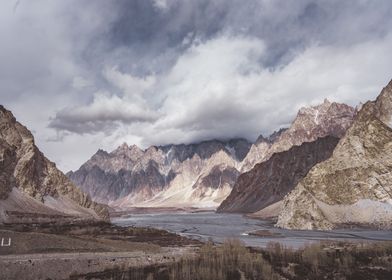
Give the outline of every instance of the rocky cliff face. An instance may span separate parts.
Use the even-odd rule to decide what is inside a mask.
[[[252,169],[256,164],[261,162],[267,160],[268,154],[271,147],[287,129],[286,128],[278,130],[272,134],[267,138],[263,137],[263,135],[260,135],[255,142],[251,147],[248,153],[244,159],[241,164],[241,171],[246,172]]]
[[[331,229],[337,226],[349,224],[355,224],[363,226],[374,226],[382,228],[392,228],[392,131],[391,127],[392,105],[392,81],[383,90],[376,101],[366,103],[358,113],[353,124],[348,130],[335,149],[331,158],[313,167],[305,178],[301,180],[292,192],[285,197],[281,214],[279,216],[277,226],[292,229]]]
[[[7,198],[9,193],[11,192],[12,188],[16,187],[16,181],[13,173],[17,162],[15,148],[11,146],[6,142],[2,139],[0,139],[0,171],[1,169],[0,176],[0,200],[3,200]]]
[[[299,146],[294,146],[287,151],[276,153],[268,160],[258,164],[248,172],[244,173],[240,175],[231,193],[218,208],[219,213],[220,212],[253,213],[279,201],[296,186],[299,180],[303,178],[314,165],[329,158],[339,139],[332,136],[317,139],[316,141],[305,143]]]
[[[110,153],[100,150],[78,170],[67,174],[70,179],[83,190],[91,195],[94,200],[122,208],[133,206],[196,206],[200,207],[217,206],[229,193],[239,174],[238,167],[239,163],[247,154],[251,145],[248,141],[241,139],[233,139],[229,141],[219,141],[215,140],[202,142],[197,144],[181,145],[153,146],[144,151],[135,146],[128,147],[126,143]],[[221,183],[215,185],[216,181]]]
[[[302,143],[315,141],[318,138],[330,136],[341,138],[352,123],[355,113],[355,109],[347,105],[324,100],[322,104],[311,107],[305,107],[300,109],[295,119],[289,128],[285,130],[281,130],[268,139],[262,139],[254,144],[242,164],[242,172],[246,172],[253,168],[256,164],[268,160],[274,154],[278,152],[286,151],[292,147],[301,145]]]
[[[0,218],[3,220],[11,220],[17,216],[28,216],[28,212],[32,218],[38,209],[42,209],[41,214],[45,214],[46,220],[50,220],[50,215],[56,216],[61,214],[65,217],[83,219],[96,219],[99,217],[106,219],[108,215],[106,207],[100,205],[93,202],[82,192],[62,173],[56,167],[54,163],[49,161],[39,150],[35,145],[33,136],[28,129],[16,121],[12,113],[0,105],[0,197],[1,201],[0,206]],[[29,203],[24,204],[19,203],[23,200]],[[18,196],[20,200],[16,199]]]

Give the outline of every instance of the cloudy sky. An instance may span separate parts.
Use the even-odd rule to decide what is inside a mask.
[[[110,151],[123,142],[142,146],[192,142],[214,138],[244,137],[253,140],[261,133],[266,135],[289,124],[300,107],[320,103],[324,98],[353,105],[376,97],[382,88],[392,77],[392,2],[388,0],[295,0],[93,0],[1,0],[0,8],[0,102],[13,112],[17,119],[33,131],[38,147],[64,171],[77,168],[99,148]]]

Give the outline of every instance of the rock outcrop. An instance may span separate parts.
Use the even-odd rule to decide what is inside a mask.
[[[56,221],[60,215],[69,220],[80,219],[107,219],[108,215],[107,208],[91,201],[91,199],[79,189],[60,171],[56,168],[55,164],[47,159],[39,150],[35,144],[33,136],[28,129],[16,121],[12,113],[0,105],[0,213],[0,221],[13,222],[27,221],[36,222],[42,221],[43,216],[45,221]]]
[[[392,80],[382,91],[377,99],[362,106],[352,125],[340,141],[329,159],[313,167],[305,178],[301,180],[294,190],[285,197],[280,215],[276,226],[291,229],[331,229],[339,226],[350,225],[370,226],[381,228],[392,228],[392,118]]]
[[[241,169],[242,173],[246,172],[252,169],[256,164],[264,161],[268,159],[269,152],[272,146],[287,129],[288,128],[283,128],[278,131],[276,131],[267,138],[262,135],[259,136],[251,147],[247,155],[241,163]]]
[[[315,164],[325,160],[331,156],[333,150],[338,142],[338,138],[331,136],[317,139],[316,141],[304,143],[299,146],[294,146],[287,151],[276,153],[268,160],[258,164],[250,171],[240,175],[231,193],[218,208],[219,213],[220,212],[252,213],[262,209],[279,201],[296,186],[300,179],[302,179]]]

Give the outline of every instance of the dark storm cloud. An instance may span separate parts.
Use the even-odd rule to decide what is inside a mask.
[[[305,0],[128,0],[106,1],[71,0],[63,1],[48,0],[18,1],[7,0],[0,3],[0,80],[1,102],[14,111],[17,117],[37,132],[37,142],[45,152],[75,168],[92,150],[102,146],[109,149],[119,142],[126,141],[147,145],[198,141],[211,138],[246,137],[253,140],[261,131],[265,134],[290,123],[299,107],[320,102],[326,97],[353,105],[374,97],[383,84],[390,80],[392,59],[392,3],[388,0],[371,1]],[[83,156],[73,158],[71,151],[66,161],[60,153],[63,148],[72,151],[76,147]],[[57,138],[60,142],[45,142],[54,138],[53,134],[66,136]]]
[[[173,68],[187,56],[192,49],[197,49],[199,45],[206,45],[221,37],[230,37],[226,44],[231,44],[230,40],[239,38],[259,40],[259,46],[253,47],[243,46],[239,53],[234,52],[229,55],[251,55],[263,44],[263,53],[252,56],[257,61],[245,61],[258,71],[278,71],[297,58],[309,47],[316,45],[320,47],[328,46],[347,48],[358,43],[383,38],[389,31],[392,21],[390,15],[392,5],[387,1],[336,1],[294,1],[219,0],[213,1],[201,0],[169,1],[122,0],[110,3],[99,1],[94,6],[95,12],[106,18],[102,29],[94,29],[94,34],[87,38],[86,48],[81,52],[82,63],[101,66],[93,69],[100,85],[114,92],[121,98],[128,96],[124,91],[138,91],[132,87],[125,88],[118,85],[118,81],[108,81],[102,71],[102,67],[115,65],[121,75],[128,75],[132,79],[142,78],[148,75],[155,75],[157,82],[148,90],[155,93],[143,98],[144,109],[135,106],[135,110],[144,111],[159,110],[166,114],[173,114],[162,104],[157,107],[156,100],[165,100],[172,97],[170,91],[177,85],[164,80],[173,73]],[[256,112],[246,107],[243,112],[232,108],[236,106],[230,103],[234,96],[243,96],[234,90],[227,99],[228,104],[220,102],[222,110],[216,110],[216,106],[203,106],[199,108],[189,108],[192,113],[170,123],[180,130],[188,131],[194,128],[207,133],[202,137],[209,137],[209,133],[214,130],[224,135],[227,129],[226,123],[233,119],[233,123],[242,123]],[[129,123],[133,121],[139,122],[140,118],[131,118],[126,121],[118,116],[118,111],[106,111],[104,103],[99,109],[93,111],[87,120],[83,117],[76,117],[72,110],[66,110],[57,114],[51,122],[49,127],[72,132],[100,132],[109,121]],[[194,60],[182,69],[184,76],[176,72],[182,83],[186,79],[198,81],[197,76],[186,75],[199,61]],[[287,123],[294,111],[265,128],[268,132],[281,123]],[[205,104],[213,104],[213,95],[217,92],[194,92],[189,88],[193,95],[209,96]],[[82,112],[90,108],[84,106],[77,109]],[[110,16],[105,15],[107,8],[111,11]],[[139,90],[136,94],[143,95],[143,90]],[[234,69],[239,75],[243,70]],[[219,56],[219,50],[211,55]],[[225,45],[216,45],[225,50]],[[158,119],[146,118],[151,122]],[[183,103],[185,109],[190,105]],[[255,132],[244,135],[249,137]],[[233,79],[237,75],[228,75]],[[209,59],[202,56],[198,59]],[[226,71],[219,68],[215,71]],[[216,74],[211,72],[210,78]],[[124,102],[129,102],[125,97]]]
[[[106,31],[98,34],[90,47],[102,47],[112,60],[121,65],[123,70],[131,71],[135,74],[164,71],[174,63],[176,59],[189,45],[183,43],[186,38],[191,41],[196,38],[203,41],[210,39],[223,32],[252,36],[262,39],[268,47],[268,53],[262,61],[265,65],[274,67],[281,63],[287,63],[301,50],[313,42],[324,44],[349,44],[385,35],[390,29],[392,22],[390,15],[392,9],[389,1],[319,1],[301,0],[297,1],[221,0],[182,0],[164,1],[166,7],[158,8],[154,1],[136,0],[131,1],[122,0],[114,2],[113,8],[116,12],[116,16],[113,20]]]

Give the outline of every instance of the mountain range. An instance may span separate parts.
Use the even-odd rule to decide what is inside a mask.
[[[188,207],[217,207],[230,192],[239,174],[240,164],[250,149],[251,144],[246,139],[234,139],[227,141],[212,140],[195,144],[183,145],[152,146],[143,151],[135,145],[129,146],[125,143],[110,153],[100,150],[76,171],[66,174],[70,179],[96,201],[102,202],[114,207],[125,208],[133,206],[150,206],[163,207],[167,206]]]
[[[129,147],[126,143],[122,145],[110,153],[100,150],[76,171],[66,174],[72,181],[96,201],[108,204],[112,207],[124,209],[130,207],[202,207],[217,208],[230,194],[240,174],[252,169],[255,164],[269,160],[271,156],[307,142],[315,141],[319,138],[330,136],[340,139],[352,122],[355,110],[350,106],[325,100],[322,104],[307,108],[301,108],[291,126],[287,129],[281,129],[267,138],[260,135],[254,144],[244,139],[233,139],[226,141],[212,140],[194,144],[183,145],[152,146],[143,151],[135,145]],[[321,151],[322,155],[328,154],[329,148],[325,152]],[[324,159],[323,155],[316,158],[320,160]]]
[[[192,207],[214,209],[221,212],[246,213],[252,217],[275,220],[278,227],[293,229],[329,229],[354,225],[363,227],[392,228],[392,80],[376,99],[356,108],[326,100],[320,105],[301,108],[290,126],[279,130],[268,137],[259,136],[253,144],[246,139],[212,140],[189,144],[152,146],[144,150],[135,145],[129,146],[125,143],[111,152],[99,150],[76,171],[64,174],[39,151],[29,130],[17,121],[11,112],[0,106],[0,223],[62,223],[66,222],[108,220],[108,209],[105,204],[116,210],[124,210],[134,207]]]

